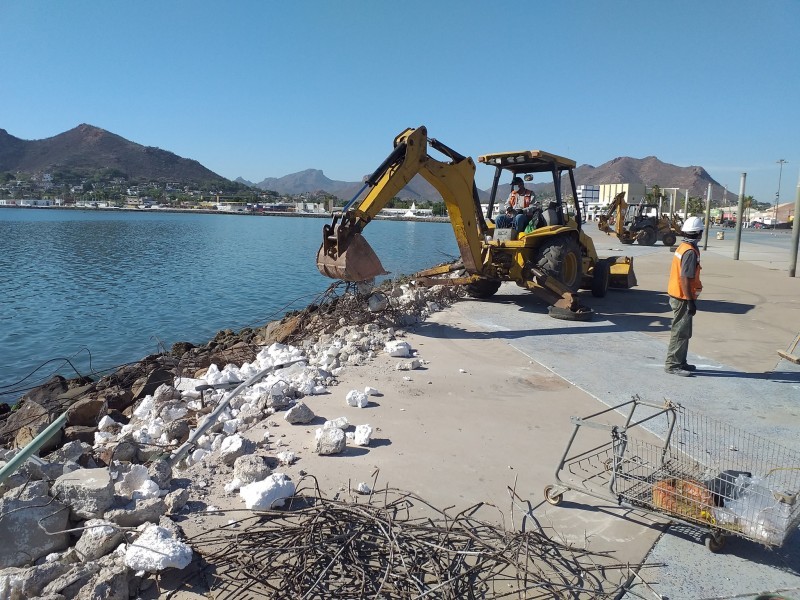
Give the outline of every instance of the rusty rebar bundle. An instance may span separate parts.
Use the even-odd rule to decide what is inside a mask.
[[[205,561],[215,598],[292,598],[300,600],[340,598],[408,599],[521,598],[613,598],[619,592],[622,580],[629,575],[628,565],[615,563],[607,554],[573,548],[549,538],[543,531],[509,531],[476,518],[476,512],[491,505],[479,504],[452,517],[410,493],[388,489],[370,495],[366,503],[324,499],[317,495],[296,495],[285,509],[262,512],[225,527],[200,534],[189,542]]]

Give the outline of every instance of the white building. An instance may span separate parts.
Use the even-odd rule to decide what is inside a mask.
[[[587,220],[594,220],[600,209],[600,204],[599,200],[600,194],[600,186],[596,185],[579,185],[576,190],[579,204],[585,212],[584,216],[585,216]]]
[[[17,201],[18,206],[33,207],[45,207],[54,205],[54,201],[50,199],[22,199]]]

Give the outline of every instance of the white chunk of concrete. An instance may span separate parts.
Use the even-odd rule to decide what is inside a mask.
[[[255,482],[242,487],[240,490],[240,496],[244,501],[247,508],[251,510],[268,510],[274,508],[283,506],[286,499],[292,496],[295,492],[295,485],[284,473],[273,473],[264,480]]]

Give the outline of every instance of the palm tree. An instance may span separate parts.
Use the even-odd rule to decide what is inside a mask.
[[[742,223],[750,223],[750,210],[755,199],[751,196],[746,196],[743,201],[743,207],[745,215],[745,219]]]

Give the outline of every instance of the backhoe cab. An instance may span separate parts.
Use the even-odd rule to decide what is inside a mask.
[[[592,312],[578,302],[577,291],[581,288],[590,289],[595,296],[604,297],[609,286],[630,287],[636,284],[631,257],[598,258],[592,240],[581,229],[580,211],[576,204],[566,207],[562,193],[562,182],[566,174],[573,200],[577,197],[573,172],[574,161],[538,150],[483,155],[478,161],[496,168],[487,214],[483,214],[474,179],[475,165],[471,158],[463,156],[433,138],[428,138],[426,127],[405,130],[395,138],[393,151],[366,181],[361,191],[323,229],[323,241],[317,256],[317,267],[323,275],[348,281],[362,281],[385,273],[380,261],[362,235],[363,229],[392,198],[418,173],[440,193],[445,204],[461,255],[460,263],[434,268],[415,274],[420,284],[465,284],[469,294],[478,298],[487,298],[495,294],[503,281],[511,281],[533,292],[550,305],[550,316],[574,320],[588,319]],[[492,216],[502,178],[527,177],[535,173],[550,173],[555,193],[547,202],[542,223],[538,228],[512,236],[496,228]],[[430,147],[450,160],[439,161],[427,154]],[[466,271],[462,276],[454,278],[448,274],[455,271]],[[363,200],[357,201],[366,188],[370,188]]]

